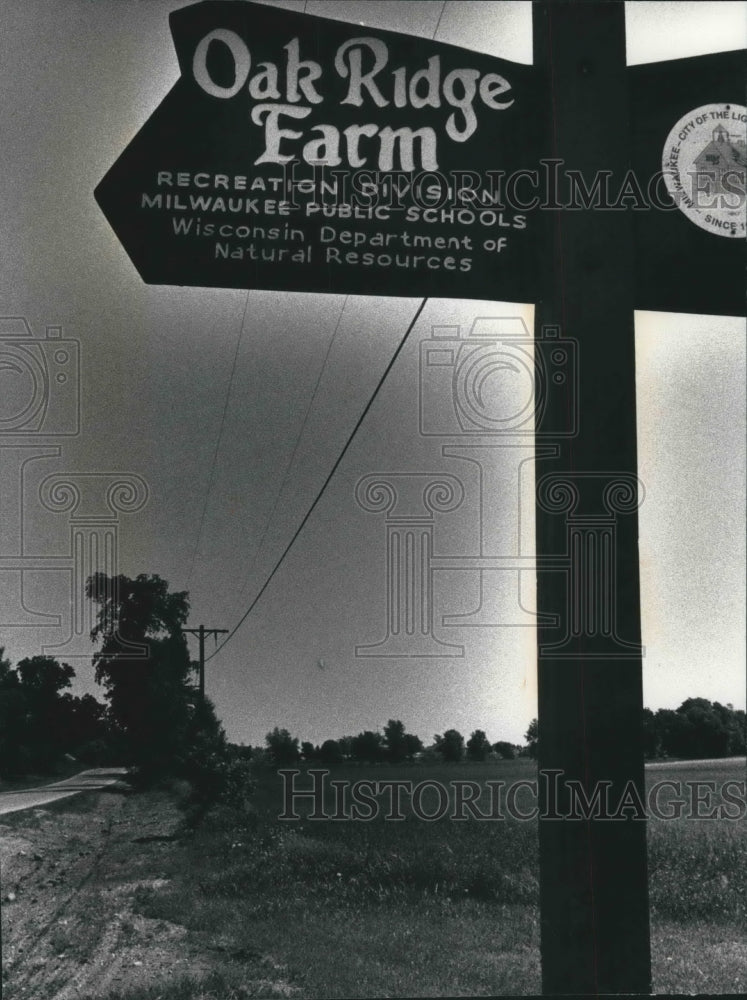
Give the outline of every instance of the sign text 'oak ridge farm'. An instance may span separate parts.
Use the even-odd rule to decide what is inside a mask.
[[[441,295],[533,301],[536,294],[532,210],[518,208],[522,180],[539,156],[538,99],[532,68],[427,40],[233,0],[220,0],[179,9],[170,19],[181,71],[178,82],[98,186],[95,196],[144,280],[150,283],[398,295]]]

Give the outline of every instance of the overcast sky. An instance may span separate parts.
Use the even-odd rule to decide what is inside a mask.
[[[24,554],[52,559],[69,553],[69,517],[41,508],[38,484],[52,472],[137,474],[149,487],[148,505],[119,519],[119,562],[124,574],[157,573],[192,596],[191,625],[233,629],[272,568],[325,479],[418,306],[420,300],[147,286],[141,280],[91,196],[94,188],[179,76],[167,15],[184,4],[172,0],[10,0],[4,5],[0,60],[2,88],[0,316],[26,316],[38,338],[50,324],[80,342],[82,423],[75,438],[39,435],[25,444],[62,450],[30,461],[32,449],[0,452],[0,499],[5,517],[0,557]],[[530,306],[432,299],[320,503],[254,612],[208,666],[207,688],[232,739],[255,743],[276,723],[311,741],[382,726],[393,716],[427,741],[450,726],[519,742],[536,709],[532,573],[523,573],[519,603],[516,580],[484,598],[518,628],[438,626],[438,637],[464,654],[432,658],[356,656],[356,647],[377,643],[386,634],[385,519],[355,503],[356,483],[374,472],[458,477],[466,496],[458,510],[435,515],[434,534],[438,554],[468,556],[506,546],[531,556],[533,532],[531,465],[496,452],[486,457],[484,475],[498,486],[496,501],[480,509],[475,463],[441,455],[442,440],[418,433],[419,346],[437,324],[469,329],[477,316],[513,318],[533,328]],[[691,695],[744,706],[744,321],[725,318],[637,314],[640,471],[647,497],[640,512],[645,701],[651,708],[674,707]],[[531,63],[531,3],[310,0],[307,12],[422,35],[505,58]],[[674,58],[747,45],[744,3],[637,3],[628,5],[628,62]],[[22,583],[18,570],[0,569],[3,616],[0,639],[14,660],[64,642],[66,628],[26,627],[16,613]],[[50,563],[23,576],[23,603],[38,614],[68,616],[67,577]],[[435,616],[468,614],[480,604],[479,573],[438,570],[435,576]],[[61,650],[90,687],[90,662]],[[25,460],[25,492],[19,500],[14,492]],[[275,5],[304,10],[303,1]]]

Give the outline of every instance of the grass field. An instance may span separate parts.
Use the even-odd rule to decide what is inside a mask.
[[[250,815],[238,823],[214,813],[177,853],[169,886],[141,893],[136,905],[146,915],[184,924],[232,954],[262,955],[283,970],[283,982],[293,984],[303,997],[481,996],[540,992],[537,824],[507,819],[500,822],[425,822],[409,816],[405,821],[279,821],[282,782],[274,772],[261,775]],[[747,869],[746,821],[684,819],[649,822],[649,858],[654,982],[656,992],[737,992],[747,990],[747,948],[744,873]],[[534,777],[534,764],[526,759],[503,763],[333,769],[332,778],[505,780]],[[648,771],[647,780],[744,780],[744,765],[730,761],[706,766],[683,764]],[[174,999],[250,996],[217,973],[212,988],[175,985]],[[335,811],[331,792],[326,809]]]
[[[648,827],[652,962],[655,992],[712,993],[747,993],[747,820],[695,820],[682,818],[664,822],[651,820]],[[745,763],[742,759],[719,762],[651,765],[647,768],[647,786],[659,780],[710,781],[719,786],[727,780],[745,781]]]

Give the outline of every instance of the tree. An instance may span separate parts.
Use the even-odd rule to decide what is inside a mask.
[[[677,732],[677,738],[680,745],[676,751],[681,756],[693,758],[704,757],[722,757],[727,755],[729,744],[729,732],[726,718],[721,705],[715,706],[709,700],[702,698],[689,698],[684,701],[677,710],[683,721]]]
[[[401,721],[390,719],[384,728],[384,739],[386,746],[389,760],[394,763],[398,763],[404,760],[407,754],[407,748],[405,740],[405,726]]]
[[[493,744],[493,749],[500,758],[504,760],[513,760],[516,756],[516,751],[514,745],[506,741],[498,741]]]
[[[648,756],[666,755],[686,758],[715,757],[744,753],[745,743],[745,712],[735,711],[731,705],[725,705],[702,698],[687,698],[676,710],[660,709],[654,714],[648,709],[643,709],[644,750]]]
[[[14,670],[0,648],[0,771],[21,775],[32,771],[49,772],[64,753],[73,753],[87,760],[84,750],[87,746],[98,762],[107,756],[108,724],[106,708],[88,693],[81,698],[67,692],[76,673],[70,665],[42,655],[24,658]]]
[[[384,741],[380,733],[366,730],[354,737],[352,744],[352,755],[353,759],[366,763],[376,763],[382,759],[384,752]]]
[[[218,753],[225,749],[225,739],[209,702],[199,705],[200,699],[191,682],[192,666],[183,629],[189,613],[187,592],[170,592],[167,582],[157,575],[140,574],[133,579],[120,575],[114,579],[98,572],[87,580],[86,595],[98,606],[97,620],[90,636],[102,646],[94,655],[95,679],[104,687],[113,726],[121,739],[124,754],[143,782],[150,781],[179,767],[198,767],[197,759],[188,752],[197,742],[208,743]]]
[[[529,756],[536,759],[538,755],[539,731],[538,719],[534,718],[530,723],[525,735]]]
[[[434,737],[434,744],[435,748],[440,754],[444,762],[460,762],[464,753],[464,738],[456,729],[448,729],[442,736],[437,733]]]
[[[58,696],[60,691],[71,686],[71,682],[75,675],[73,668],[68,664],[61,664],[53,658],[48,656],[39,655],[23,659],[18,663],[17,670],[20,686],[31,702],[43,705],[53,702]]]
[[[110,729],[107,708],[91,695],[87,693],[80,697],[64,692],[55,703],[55,727],[58,738],[60,752],[67,752],[84,762],[96,766],[101,766],[114,760],[110,736]]]
[[[62,664],[52,657],[37,655],[20,661],[16,669],[19,691],[23,700],[24,712],[24,729],[23,736],[28,764],[36,770],[48,770],[63,753],[70,750],[73,698],[61,698],[61,692],[70,687],[75,674],[70,664]]]
[[[680,751],[684,744],[683,733],[684,721],[681,715],[670,709],[659,709],[655,714],[653,722],[655,737],[653,741],[655,746],[657,755],[680,755]]]
[[[10,689],[16,685],[18,679],[12,667],[11,661],[5,657],[5,647],[0,647],[0,691],[6,690]]]
[[[27,768],[28,749],[25,743],[26,711],[26,699],[21,691],[17,673],[12,668],[10,660],[6,659],[4,647],[0,647],[0,774],[22,774]]]
[[[314,744],[308,741],[303,741],[301,744],[301,755],[305,761],[313,761],[318,755],[318,748],[315,748]]]
[[[644,707],[643,712],[643,724],[642,722],[644,756],[648,759],[658,757],[661,753],[661,741],[656,722],[656,717],[650,709]]]
[[[267,734],[265,738],[268,750],[275,764],[279,766],[284,766],[297,762],[299,758],[299,739],[291,736],[287,729],[281,729],[275,726],[273,730]]]
[[[731,710],[731,714],[728,727],[729,729],[729,746],[728,751],[729,755],[744,755],[747,748],[747,716],[744,710],[734,710],[730,704],[727,708]]]
[[[322,763],[328,766],[333,766],[342,763],[343,759],[343,755],[338,741],[331,739],[323,741],[319,752],[319,756]]]
[[[413,760],[415,756],[423,751],[423,744],[420,738],[414,734],[406,733],[404,737],[406,759]]]
[[[91,633],[92,639],[101,641],[101,649],[94,654],[95,680],[104,686],[114,723],[137,742],[151,724],[149,705],[155,686],[161,685],[185,693],[191,668],[183,627],[188,619],[189,607],[186,592],[169,594],[168,583],[156,575],[141,574],[133,580],[121,575],[111,579],[101,572],[88,579],[86,591],[89,598],[98,605],[97,621]]]
[[[491,749],[491,745],[484,731],[478,729],[473,731],[466,744],[467,754],[470,760],[477,761],[484,761]]]

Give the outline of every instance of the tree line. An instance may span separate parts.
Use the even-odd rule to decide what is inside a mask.
[[[718,758],[745,754],[747,743],[747,719],[744,711],[703,698],[687,698],[676,710],[660,709],[655,712],[644,707],[642,722],[644,757],[648,759],[657,759],[670,757],[687,759]],[[527,731],[526,736],[528,751],[532,757],[537,757],[539,745],[539,722],[534,718]]]
[[[275,727],[265,738],[265,747],[252,749],[252,756],[256,757],[264,754],[275,764],[283,766],[301,761],[326,765],[340,764],[347,760],[362,764],[391,763],[395,764],[413,760],[455,762],[463,760],[484,761],[490,758],[512,759],[525,752],[523,747],[502,740],[491,744],[485,732],[479,729],[474,730],[467,740],[455,729],[446,730],[443,734],[436,734],[431,745],[425,746],[419,736],[407,732],[402,721],[390,719],[384,727],[383,732],[366,730],[355,736],[345,736],[338,739],[327,739],[319,745],[306,741],[301,742],[286,729]]]
[[[134,780],[148,785],[168,777],[185,777],[193,787],[196,799],[240,794],[250,786],[248,759],[265,757],[279,766],[303,761],[331,765],[349,761],[365,764],[398,763],[416,760],[453,762],[510,759],[522,755],[537,756],[540,736],[537,719],[530,722],[523,746],[502,740],[491,743],[483,729],[475,729],[467,739],[455,728],[436,735],[428,746],[398,719],[390,719],[382,729],[323,741],[319,746],[299,739],[277,726],[267,735],[263,749],[229,745],[210,700],[201,696],[196,685],[196,665],[190,658],[184,629],[189,613],[188,592],[170,592],[167,582],[155,575],[109,577],[99,572],[88,579],[85,592],[97,609],[91,638],[98,646],[91,658],[95,679],[103,689],[104,703],[88,694],[78,697],[69,693],[75,673],[71,666],[47,655],[24,658],[14,668],[0,647],[0,777],[48,773],[65,754],[92,765],[120,764],[129,766]],[[701,698],[687,698],[678,709],[643,710],[644,749],[647,757],[720,757],[745,753],[745,712]]]
[[[715,758],[745,754],[747,742],[747,722],[745,712],[734,708],[731,704],[724,705],[701,698],[687,698],[676,710],[660,709],[654,713],[649,708],[643,711],[644,752],[647,757],[656,758],[665,756],[695,759],[700,758]]]
[[[537,757],[539,749],[539,723],[535,717],[528,726],[523,745],[502,741],[491,743],[483,730],[475,729],[467,740],[456,728],[435,735],[431,744],[427,747],[416,734],[407,733],[401,720],[389,720],[382,732],[367,730],[356,735],[326,740],[319,745],[293,737],[288,730],[275,727],[265,738],[266,747],[255,749],[254,754],[264,754],[274,763],[283,766],[301,761],[333,765],[349,761],[356,763],[399,763],[413,761],[457,763],[461,761],[512,760],[519,756]],[[744,711],[702,698],[688,698],[676,709],[643,710],[643,732],[644,754],[647,759],[674,757],[687,759],[727,757],[745,754],[747,742],[747,721]]]

